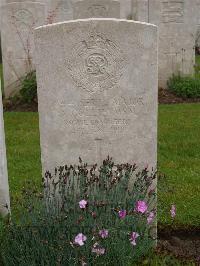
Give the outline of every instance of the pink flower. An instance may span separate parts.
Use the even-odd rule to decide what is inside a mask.
[[[153,220],[155,216],[154,212],[150,212],[147,218],[147,222],[148,224],[152,223]]]
[[[101,247],[100,247],[98,243],[96,243],[93,245],[92,252],[97,254],[99,256],[100,255],[104,255],[105,253],[105,248]]]
[[[177,206],[173,205],[171,207],[170,214],[171,212],[171,217],[174,218],[175,218],[176,214],[176,207]]]
[[[148,207],[145,201],[138,201],[136,202],[135,211],[142,213],[145,213],[147,211]]]
[[[74,243],[80,246],[83,246],[85,241],[87,240],[87,237],[81,233],[79,233],[75,238]]]
[[[79,202],[79,206],[81,209],[85,209],[87,206],[88,202],[84,200],[82,200]]]
[[[130,240],[132,245],[135,246],[136,246],[136,240],[139,236],[140,235],[136,232],[132,232],[131,235],[130,239],[128,240]]]
[[[109,230],[102,229],[104,230],[100,230],[99,233],[100,237],[103,239],[107,238],[109,234],[108,231]]]
[[[126,210],[120,210],[118,213],[120,219],[124,219],[125,218],[127,214]]]

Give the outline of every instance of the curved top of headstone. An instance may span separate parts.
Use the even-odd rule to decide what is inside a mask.
[[[112,18],[86,18],[84,19],[69,20],[50,24],[46,24],[35,28],[35,32],[42,30],[49,29],[47,28],[61,27],[66,25],[67,26],[68,24],[72,24],[72,25],[77,23],[88,22],[95,23],[102,22],[119,23],[128,24],[143,25],[147,27],[151,27],[158,28],[158,26],[154,24],[146,22],[137,21],[131,20],[122,19]]]
[[[109,0],[111,1],[105,0],[81,0],[73,3],[73,18],[75,19],[94,18],[120,18],[120,2],[117,0]]]

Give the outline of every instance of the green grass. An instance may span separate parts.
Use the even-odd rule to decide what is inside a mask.
[[[183,104],[179,105],[161,105],[159,109],[159,137],[158,154],[159,168],[161,172],[166,174],[167,178],[166,182],[161,182],[159,185],[159,200],[161,204],[161,208],[164,212],[159,216],[159,220],[163,223],[170,223],[169,216],[164,215],[168,210],[170,204],[175,203],[177,206],[177,211],[176,224],[185,226],[190,225],[200,225],[200,181],[200,118],[200,104]],[[166,185],[169,186],[169,191],[165,192],[162,190]]]
[[[4,119],[5,119],[6,142],[7,146],[7,157],[8,163],[9,181],[11,194],[13,205],[13,210],[15,211],[17,205],[19,205],[21,198],[21,191],[24,185],[25,187],[30,180],[31,186],[35,185],[39,186],[41,179],[40,147],[39,142],[39,138],[38,117],[37,113],[25,113],[21,112],[17,113],[11,112],[13,113],[5,113]]]
[[[158,152],[159,170],[166,175],[166,180],[159,181],[159,221],[164,224],[172,224],[169,213],[170,205],[174,203],[177,205],[177,216],[175,221],[175,225],[188,226],[200,225],[200,184],[199,180],[200,164],[200,104],[183,104],[179,105],[161,105],[159,108],[159,129]],[[12,197],[13,210],[15,210],[18,202],[21,198],[20,192],[23,186],[29,181],[39,187],[41,178],[40,175],[41,170],[40,157],[38,118],[38,113],[5,113],[5,122],[8,164],[10,188]]]
[[[200,78],[200,55],[196,55],[195,60],[195,76],[198,78]]]
[[[200,66],[200,55],[196,55],[195,59],[195,63],[199,66]]]

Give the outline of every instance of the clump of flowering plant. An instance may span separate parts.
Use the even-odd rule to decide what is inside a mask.
[[[156,217],[156,194],[154,188],[156,173],[145,168],[141,170],[135,165],[125,164],[115,165],[111,158],[107,158],[99,168],[95,165],[89,167],[80,160],[80,164],[76,167],[72,166],[63,166],[55,169],[54,174],[46,172],[44,179],[44,187],[45,189],[44,198],[31,199],[32,206],[28,206],[28,212],[23,214],[23,220],[20,220],[20,230],[18,225],[13,224],[9,227],[8,232],[9,236],[4,243],[3,256],[5,261],[9,259],[10,265],[49,265],[49,261],[54,265],[117,265],[132,264],[146,254],[155,244],[155,239],[153,239],[150,232],[155,225]],[[11,253],[14,249],[19,249],[15,254]]]

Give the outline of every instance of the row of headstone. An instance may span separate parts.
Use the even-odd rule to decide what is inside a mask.
[[[1,6],[1,40],[4,77],[4,89],[5,97],[8,98],[13,95],[19,90],[22,79],[28,73],[35,70],[33,52],[34,54],[34,49],[33,32],[34,28],[41,25],[73,19],[72,4],[69,0],[40,0],[39,2],[31,1],[19,1],[21,0],[13,1],[5,0],[6,4]],[[85,8],[85,14],[79,12],[82,6],[82,2],[74,2],[75,16],[76,18],[81,17],[79,18],[88,17],[91,13],[95,17],[98,13],[102,16],[111,16],[119,18],[120,9],[119,2],[114,0],[110,2],[113,3],[114,7],[107,1],[102,1],[101,5],[98,4],[99,0],[91,5],[91,0],[84,4],[84,6],[92,7],[87,11]]]
[[[76,0],[41,0],[38,2],[33,1],[29,2],[17,0],[18,4],[11,0],[1,0],[8,3],[2,7],[1,15],[2,41],[2,48],[4,72],[5,95],[7,98],[15,93],[19,89],[21,82],[21,78],[27,73],[35,69],[33,57],[34,48],[33,35],[33,28],[39,25],[48,24],[73,19],[94,17],[115,18],[126,18],[152,23],[159,26],[159,86],[166,87],[167,80],[174,74],[180,73],[185,74],[193,74],[193,67],[195,63],[195,38],[197,45],[200,41],[199,32],[196,27],[198,23],[197,15],[200,2],[199,0],[181,0],[177,1],[171,0],[119,0],[84,0],[80,1]]]
[[[35,33],[35,61],[37,72],[41,146],[43,171],[52,170],[57,166],[64,164],[77,164],[79,156],[90,165],[96,163],[100,164],[110,154],[116,163],[136,163],[141,166],[156,167],[157,155],[157,94],[158,66],[157,55],[158,51],[157,38],[157,27],[149,24],[125,20],[95,18],[83,20],[77,20],[39,27]],[[9,15],[17,24],[20,20],[20,27],[25,31],[28,25],[37,24],[25,7],[25,3],[12,3],[3,8],[10,12],[15,11],[13,16]],[[8,193],[7,176],[4,172],[1,179],[3,180],[1,187]],[[33,13],[38,6],[43,10],[43,5],[34,3],[26,3]],[[115,7],[110,9],[115,15],[119,16],[119,6],[117,2]],[[82,8],[83,13],[77,11],[78,17],[88,16]],[[7,203],[8,194],[4,193],[5,197],[2,204]],[[38,15],[36,11],[34,18]],[[11,7],[15,7],[14,11]]]
[[[156,167],[157,124],[157,30],[155,26],[149,24],[125,20],[118,20],[121,10],[117,1],[113,0],[113,6],[107,3],[100,5],[96,3],[89,6],[89,0],[86,0],[84,7],[81,3],[74,3],[76,18],[95,17],[83,21],[77,20],[45,26],[38,28],[35,35],[36,49],[34,49],[33,30],[36,26],[44,24],[45,5],[37,2],[26,2],[10,3],[3,6],[3,28],[2,39],[3,53],[8,55],[7,59],[3,58],[5,64],[18,76],[8,59],[12,58],[19,69],[24,63],[30,63],[31,70],[33,66],[33,50],[35,52],[38,86],[41,144],[43,170],[51,170],[55,167],[66,163],[75,164],[80,155],[88,164],[99,163],[110,153],[116,163],[129,162]],[[193,68],[196,18],[193,14],[195,6],[191,4],[190,0],[162,0],[134,1],[138,11],[134,15],[136,19],[152,22],[159,26],[160,33],[159,42],[159,62],[160,84],[164,85],[171,74],[176,72],[191,73]],[[12,29],[12,39],[6,35],[5,25],[9,25],[7,32]],[[98,16],[103,17],[115,16],[115,19],[94,18]],[[12,46],[15,39],[19,43],[15,54],[16,47]],[[58,9],[55,5],[53,16],[57,13]],[[69,9],[62,8],[63,13]],[[8,180],[5,175],[3,181]],[[8,43],[4,42],[7,37]]]
[[[182,73],[183,74],[193,74],[195,59],[195,40],[197,33],[197,13],[199,0],[181,0],[177,1],[171,0],[120,0],[84,0],[80,1],[64,0],[41,0],[38,2],[33,1],[29,2],[17,0],[17,2],[10,0],[3,0],[8,2],[1,9],[2,46],[4,77],[5,95],[7,98],[15,93],[19,88],[21,82],[21,78],[27,73],[35,69],[33,57],[34,50],[33,33],[33,29],[40,25],[80,18],[96,17],[131,18],[139,21],[150,22],[159,26],[159,86],[166,88],[167,80],[174,74]]]

